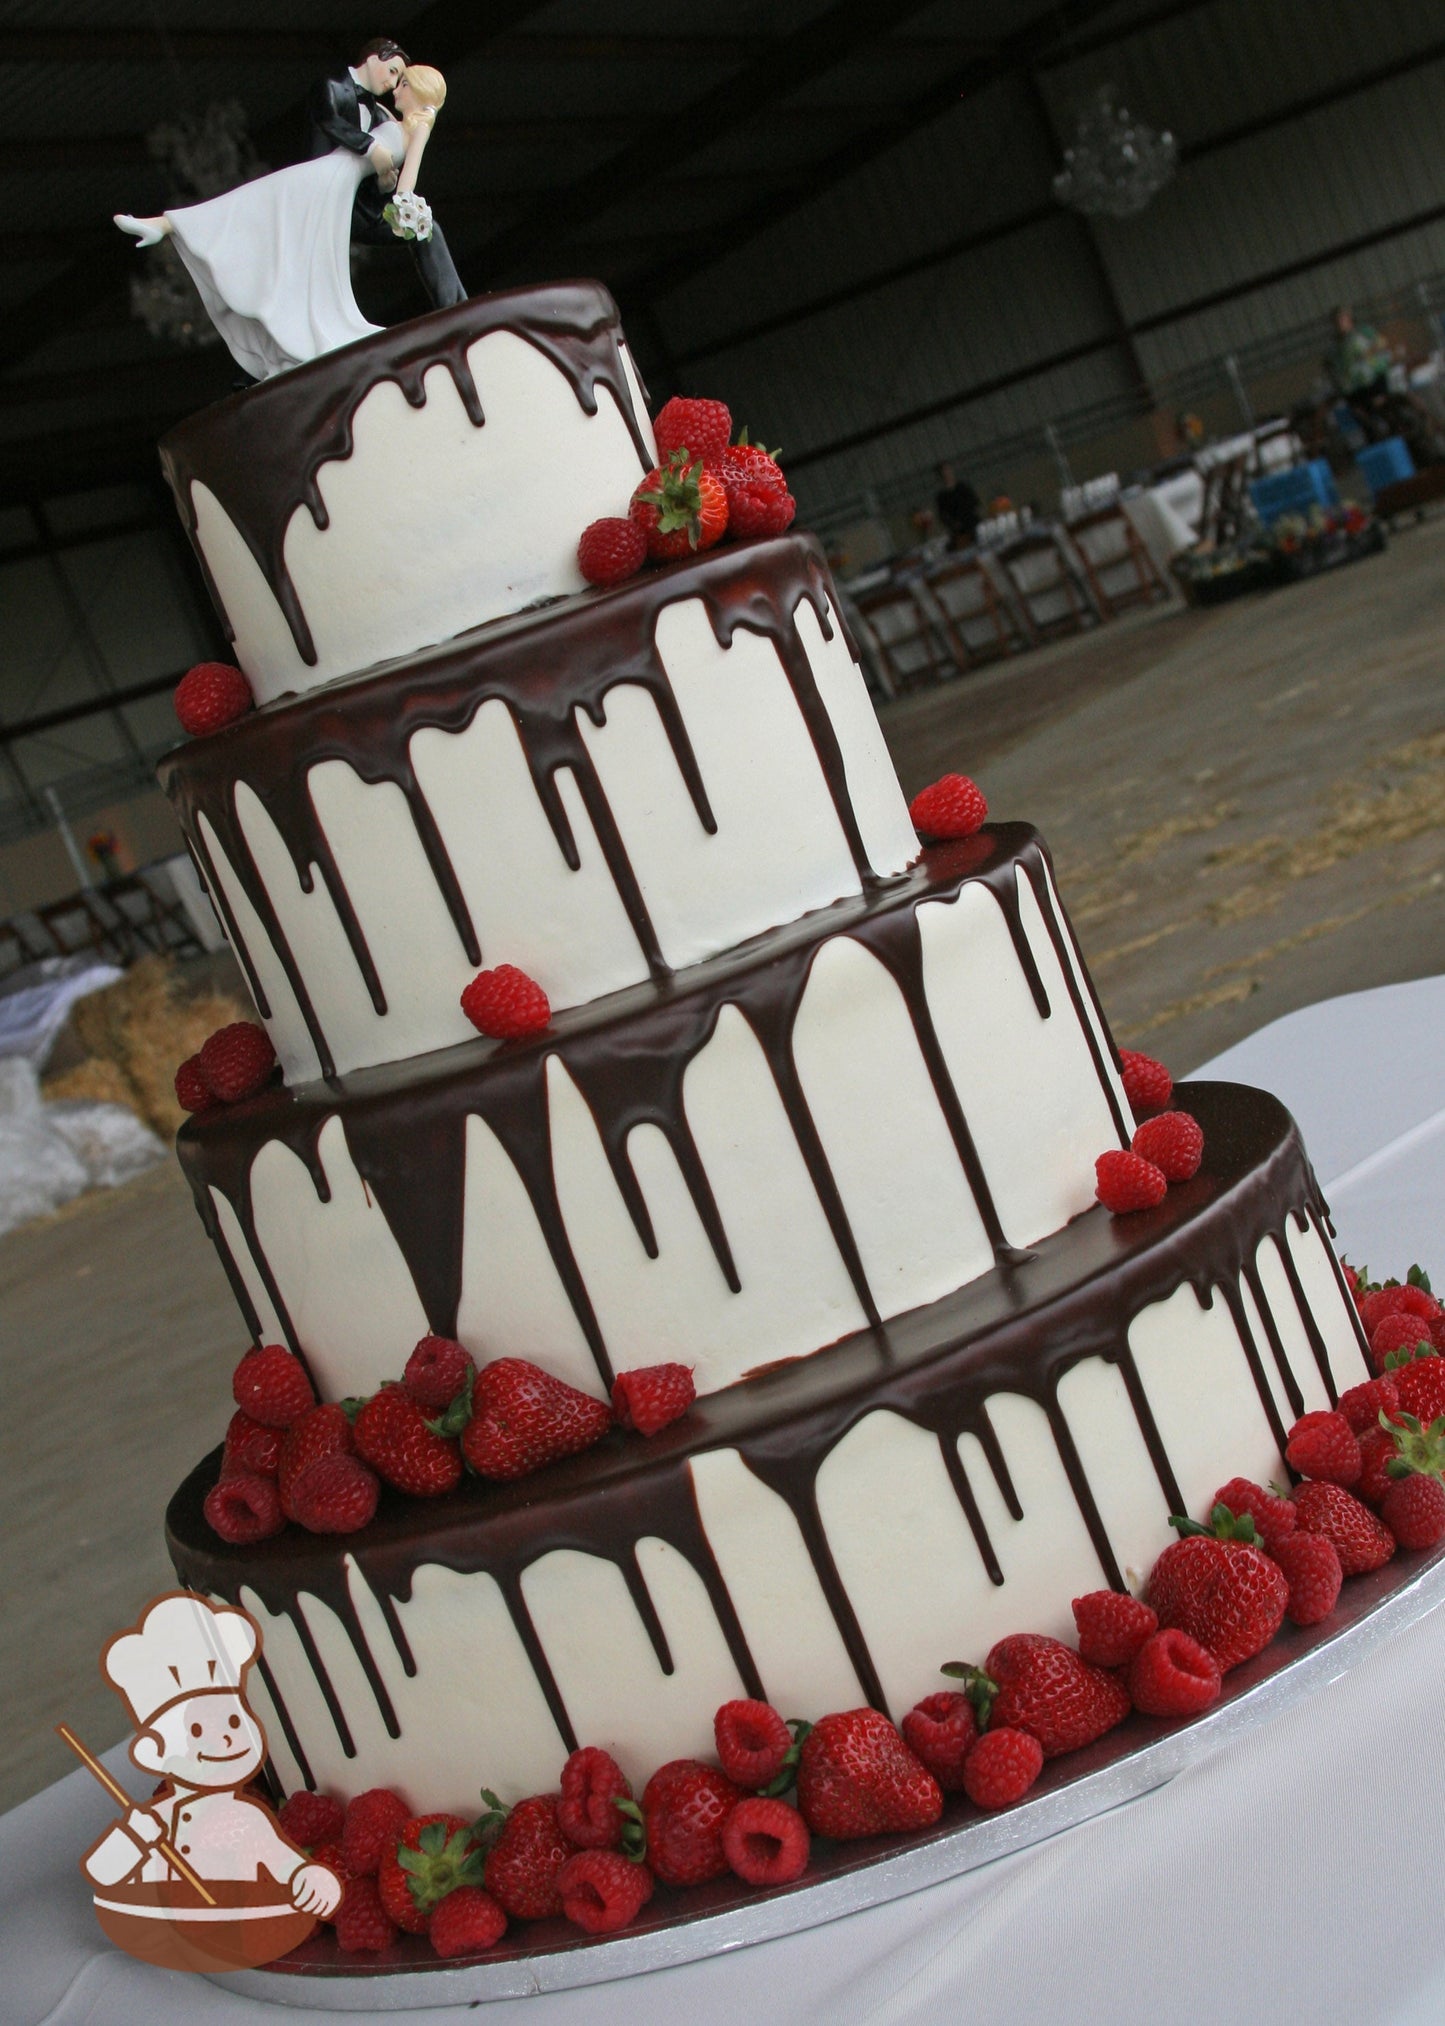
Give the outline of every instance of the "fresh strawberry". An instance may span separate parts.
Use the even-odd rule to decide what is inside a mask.
[[[1171,1184],[1188,1180],[1197,1173],[1201,1163],[1204,1143],[1202,1130],[1191,1114],[1177,1110],[1167,1110],[1141,1123],[1133,1136],[1132,1151],[1157,1167]]]
[[[920,836],[942,841],[959,839],[974,835],[987,818],[987,801],[977,785],[970,777],[949,772],[919,792],[909,804],[909,816]]]
[[[192,667],[182,678],[173,695],[173,707],[183,730],[190,736],[205,736],[234,723],[254,707],[254,698],[248,681],[240,669],[232,665],[216,662],[203,662]]]
[[[1096,1159],[1096,1194],[1099,1201],[1114,1215],[1121,1215],[1156,1206],[1164,1200],[1168,1186],[1167,1178],[1157,1166],[1132,1151],[1110,1150]]]
[[[1349,1487],[1359,1480],[1362,1464],[1359,1440],[1343,1413],[1336,1410],[1307,1413],[1298,1419],[1290,1430],[1285,1453],[1290,1467],[1303,1477],[1327,1481]]]
[[[655,1772],[644,1790],[641,1806],[645,1826],[648,1860],[657,1878],[674,1886],[697,1884],[722,1873],[729,1867],[722,1843],[723,1824],[744,1793],[720,1770],[695,1760],[672,1760]]]
[[[259,1475],[273,1477],[277,1475],[284,1431],[257,1421],[238,1407],[228,1424],[224,1448],[225,1457],[239,1467]]]
[[[460,1481],[463,1468],[459,1444],[433,1433],[420,1406],[400,1384],[386,1384],[366,1402],[357,1416],[353,1430],[357,1454],[386,1482],[413,1496],[434,1497],[453,1490]]]
[[[1339,1397],[1338,1408],[1356,1434],[1360,1436],[1378,1427],[1380,1414],[1394,1415],[1399,1409],[1400,1403],[1394,1377],[1388,1373],[1350,1388]]]
[[[802,1741],[797,1783],[798,1806],[813,1833],[841,1840],[927,1827],[937,1820],[944,1802],[938,1782],[907,1745],[889,1720],[871,1707],[823,1716]]]
[[[441,1415],[472,1383],[475,1373],[474,1361],[462,1345],[456,1341],[429,1334],[421,1339],[411,1353],[403,1374],[402,1385],[417,1405],[430,1415]]]
[[[1127,1691],[1114,1675],[1088,1664],[1074,1650],[1055,1638],[1034,1634],[1013,1634],[994,1644],[981,1670],[950,1662],[942,1671],[962,1677],[985,1725],[1026,1730],[1037,1738],[1047,1759],[1086,1746],[1124,1720],[1131,1708]]]
[[[720,540],[728,525],[727,496],[718,473],[688,459],[687,452],[678,448],[667,462],[650,472],[633,494],[629,514],[646,538],[649,557],[659,561],[673,560],[708,548]]]
[[[1163,1110],[1169,1104],[1173,1088],[1172,1078],[1163,1064],[1148,1055],[1132,1050],[1120,1049],[1121,1076],[1126,1098],[1136,1116]]]
[[[1445,1414],[1445,1358],[1433,1352],[1396,1368],[1393,1372],[1400,1410],[1427,1425]]]
[[[284,1346],[273,1344],[252,1348],[241,1358],[232,1375],[232,1392],[235,1402],[254,1420],[268,1427],[287,1428],[315,1404],[310,1380],[299,1360]]]
[[[1211,1511],[1222,1504],[1238,1519],[1247,1515],[1253,1519],[1256,1535],[1268,1554],[1273,1555],[1277,1542],[1295,1532],[1299,1515],[1289,1499],[1276,1495],[1250,1480],[1237,1477],[1230,1480],[1216,1492],[1210,1504]]]
[[[1297,1486],[1293,1494],[1300,1530],[1323,1535],[1335,1546],[1345,1578],[1383,1566],[1395,1554],[1395,1539],[1383,1522],[1349,1491],[1332,1483],[1312,1481]]]
[[[382,1904],[390,1918],[406,1932],[425,1933],[430,1917],[449,1892],[462,1886],[482,1884],[482,1854],[470,1824],[457,1816],[440,1812],[406,1820],[395,1843],[384,1849],[377,1876]]]
[[[564,1916],[590,1934],[612,1933],[629,1925],[652,1896],[653,1876],[646,1864],[629,1860],[616,1851],[587,1849],[571,1855],[558,1874],[557,1887]]]
[[[496,1360],[480,1369],[473,1390],[473,1414],[462,1433],[462,1448],[467,1464],[480,1475],[504,1482],[527,1475],[549,1462],[585,1450],[607,1433],[614,1423],[609,1407],[524,1359],[509,1357]]]
[[[959,1790],[963,1783],[964,1762],[979,1732],[974,1706],[965,1694],[941,1690],[926,1697],[903,1717],[900,1727],[905,1743],[933,1776],[945,1793]]]
[[[732,426],[731,413],[726,404],[716,399],[674,396],[660,410],[654,421],[653,428],[659,463],[665,467],[679,451],[685,451],[691,460],[700,460],[708,469],[719,466],[727,452]]]
[[[1073,1599],[1071,1608],[1078,1633],[1080,1657],[1092,1666],[1107,1668],[1128,1665],[1147,1638],[1157,1630],[1157,1616],[1147,1604],[1125,1593],[1104,1589]]]
[[[399,1795],[390,1789],[376,1788],[364,1792],[348,1802],[341,1841],[343,1860],[349,1874],[354,1877],[373,1876],[378,1872],[383,1855],[394,1848],[411,1813]]]
[[[720,1706],[714,1716],[714,1732],[718,1757],[725,1773],[742,1788],[754,1791],[770,1786],[781,1774],[794,1746],[793,1736],[781,1715],[769,1703],[753,1700],[734,1700]]]
[[[355,1446],[351,1420],[340,1403],[323,1403],[306,1411],[283,1432],[278,1461],[278,1487],[282,1508],[288,1518],[296,1519],[293,1503],[295,1486],[304,1472],[324,1457],[354,1454]]]
[[[811,1846],[808,1827],[800,1811],[780,1799],[758,1796],[740,1800],[724,1822],[722,1834],[724,1853],[733,1872],[747,1883],[759,1886],[793,1883],[807,1869]]]
[[[775,457],[761,446],[742,443],[725,448],[718,468],[727,497],[730,535],[735,538],[772,537],[785,532],[796,516],[796,502]]]
[[[569,1843],[577,1849],[615,1849],[623,1846],[629,1818],[617,1804],[632,1801],[631,1787],[612,1756],[598,1747],[583,1747],[572,1753],[563,1767],[557,1809],[558,1824]]]
[[[294,1843],[307,1851],[339,1839],[343,1831],[346,1810],[334,1797],[300,1789],[290,1796],[278,1812],[277,1819],[284,1834]]]
[[[579,570],[586,582],[595,586],[607,586],[623,582],[635,575],[647,560],[647,542],[645,534],[629,517],[613,516],[599,519],[586,526],[579,540],[577,553]]]
[[[963,1788],[969,1800],[982,1809],[992,1810],[1015,1804],[1024,1797],[1041,1773],[1045,1755],[1037,1739],[1029,1732],[1004,1725],[985,1732],[971,1748],[963,1768]]]
[[[205,1041],[196,1059],[201,1076],[216,1098],[227,1104],[236,1103],[259,1093],[270,1081],[277,1062],[274,1046],[263,1028],[253,1021],[238,1021],[219,1029]]]
[[[491,1948],[501,1939],[507,1928],[507,1914],[485,1890],[475,1885],[461,1885],[448,1892],[430,1915],[426,1930],[433,1949],[438,1956],[445,1958],[480,1954]]]
[[[517,966],[503,964],[478,972],[460,996],[462,1009],[469,1021],[484,1035],[497,1040],[513,1040],[544,1030],[551,1020],[550,1004],[543,989]]]
[[[558,1873],[573,1850],[559,1823],[557,1794],[530,1796],[512,1806],[485,1859],[484,1885],[509,1916],[519,1919],[542,1919],[562,1912],[556,1881]]]
[[[664,1363],[619,1373],[612,1388],[612,1408],[619,1425],[650,1437],[683,1416],[696,1400],[696,1390],[691,1367],[677,1363]]]
[[[398,1930],[382,1904],[375,1876],[352,1876],[344,1881],[342,1898],[334,1919],[335,1936],[339,1948],[346,1953],[378,1953],[390,1947],[397,1938]]]
[[[224,1475],[206,1496],[203,1506],[204,1516],[211,1527],[223,1540],[236,1545],[248,1544],[268,1538],[283,1530],[285,1523],[275,1482],[272,1478],[236,1469]]]
[[[1402,1312],[1387,1314],[1379,1320],[1370,1336],[1371,1357],[1377,1369],[1383,1371],[1388,1359],[1397,1358],[1403,1352],[1414,1353],[1419,1346],[1434,1349],[1429,1324],[1413,1314]]]
[[[1445,1487],[1437,1477],[1413,1472],[1392,1482],[1381,1503],[1379,1516],[1401,1549],[1419,1551],[1435,1547],[1445,1536]]]
[[[1284,1574],[1288,1587],[1286,1614],[1291,1623],[1303,1626],[1320,1622],[1335,1608],[1343,1578],[1339,1557],[1332,1542],[1322,1535],[1297,1531],[1278,1542],[1269,1550]]]
[[[1129,1667],[1128,1690],[1136,1709],[1147,1716],[1189,1716],[1208,1708],[1218,1699],[1222,1688],[1222,1670],[1212,1652],[1179,1628],[1164,1628],[1151,1635],[1143,1644]]]
[[[338,1453],[311,1463],[293,1482],[290,1494],[290,1516],[308,1532],[350,1534],[367,1526],[375,1513],[380,1491],[378,1478],[357,1456]]]
[[[184,1060],[175,1073],[174,1086],[177,1100],[184,1110],[192,1114],[202,1113],[214,1107],[218,1101],[202,1073],[200,1057],[197,1053]]]
[[[1257,1544],[1252,1518],[1238,1517],[1217,1504],[1208,1528],[1178,1517],[1171,1520],[1183,1537],[1164,1550],[1154,1565],[1149,1581],[1149,1599],[1163,1628],[1178,1627],[1208,1649],[1225,1673],[1263,1649],[1274,1637],[1282,1621],[1288,1593],[1284,1575]]]

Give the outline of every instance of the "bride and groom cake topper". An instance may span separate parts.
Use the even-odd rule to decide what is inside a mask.
[[[354,301],[350,271],[350,247],[407,239],[430,302],[441,309],[466,299],[443,233],[415,188],[421,161],[447,89],[440,71],[410,61],[394,40],[376,37],[351,62],[320,78],[307,100],[308,158],[196,204],[174,207],[151,219],[118,214],[115,222],[145,247],[170,237],[227,349],[246,373],[259,380],[376,332]]]

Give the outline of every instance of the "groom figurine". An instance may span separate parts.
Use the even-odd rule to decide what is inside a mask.
[[[395,236],[382,215],[383,205],[396,180],[396,171],[386,150],[373,150],[369,132],[394,114],[382,101],[397,85],[409,60],[393,39],[376,38],[366,44],[351,66],[342,65],[327,73],[314,87],[307,101],[308,154],[313,157],[328,154],[338,146],[372,156],[378,175],[362,177],[352,210],[351,241],[370,245],[395,243]],[[435,308],[447,307],[467,299],[439,225],[434,220],[429,238],[408,243],[425,290]]]

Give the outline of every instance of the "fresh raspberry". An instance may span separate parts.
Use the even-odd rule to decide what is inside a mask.
[[[1015,1633],[996,1643],[987,1656],[980,1684],[976,1670],[965,1671],[965,1677],[982,1688],[990,1703],[988,1722],[995,1727],[1025,1729],[1037,1738],[1047,1759],[1090,1744],[1125,1719],[1131,1706],[1126,1689],[1114,1675],[1092,1666],[1061,1641],[1042,1635]]]
[[[1295,1532],[1298,1520],[1296,1509],[1291,1502],[1242,1477],[1237,1477],[1230,1480],[1215,1493],[1210,1509],[1222,1504],[1237,1518],[1248,1516],[1253,1519],[1257,1536],[1267,1552],[1272,1555],[1278,1542]]]
[[[1179,1628],[1166,1628],[1152,1634],[1142,1646],[1129,1667],[1128,1686],[1135,1708],[1147,1716],[1191,1716],[1213,1705],[1222,1690],[1222,1671],[1213,1653]]]
[[[1359,1481],[1362,1464],[1359,1440],[1344,1415],[1337,1410],[1311,1412],[1300,1417],[1290,1430],[1285,1455],[1290,1467],[1304,1477],[1332,1482],[1347,1487]]]
[[[732,426],[731,412],[725,403],[711,398],[674,396],[660,410],[654,421],[653,428],[659,463],[665,467],[678,451],[685,450],[691,459],[700,459],[705,467],[712,468],[720,464],[728,447]]]
[[[481,1884],[482,1855],[471,1825],[458,1816],[440,1812],[406,1820],[396,1841],[383,1850],[377,1877],[382,1904],[392,1920],[406,1932],[425,1933],[432,1914],[450,1892],[462,1886]]]
[[[1419,1551],[1435,1547],[1445,1536],[1445,1487],[1436,1477],[1413,1472],[1392,1482],[1381,1503],[1379,1515],[1401,1549]]]
[[[648,474],[634,492],[628,514],[645,535],[649,557],[658,561],[674,560],[709,548],[720,540],[728,525],[727,495],[718,473],[688,460],[686,451],[676,450],[670,459]]]
[[[728,500],[729,534],[735,538],[772,537],[785,532],[796,516],[796,502],[775,457],[760,445],[740,444],[725,448],[718,468]]]
[[[1387,1466],[1400,1454],[1393,1436],[1378,1424],[1359,1437],[1362,1466],[1360,1478],[1353,1488],[1357,1497],[1377,1510],[1393,1480]]]
[[[189,736],[203,736],[225,728],[254,708],[254,697],[245,675],[235,666],[217,662],[204,662],[194,666],[183,676],[174,693],[173,706],[182,728]]]
[[[1383,1566],[1395,1554],[1395,1539],[1383,1522],[1348,1490],[1327,1482],[1311,1481],[1297,1486],[1293,1495],[1301,1531],[1324,1535],[1335,1546],[1345,1578]]]
[[[461,1479],[463,1469],[459,1443],[433,1433],[420,1406],[400,1384],[386,1384],[366,1402],[358,1414],[353,1429],[356,1452],[386,1482],[415,1497],[436,1497],[454,1489]]]
[[[560,1825],[557,1795],[538,1795],[521,1800],[511,1809],[485,1860],[484,1884],[508,1915],[520,1919],[541,1919],[562,1912],[556,1877],[573,1850]]]
[[[558,1874],[557,1887],[565,1917],[590,1934],[611,1933],[629,1925],[653,1894],[653,1875],[645,1864],[628,1860],[616,1851],[587,1849],[570,1856]]]
[[[942,1690],[926,1697],[904,1716],[899,1727],[905,1743],[933,1776],[945,1794],[962,1788],[965,1759],[979,1733],[974,1705],[965,1694]]]
[[[203,1045],[196,1060],[202,1077],[217,1099],[227,1104],[236,1103],[259,1093],[269,1082],[277,1062],[275,1049],[264,1029],[255,1022],[239,1020],[214,1032]]]
[[[446,1958],[484,1953],[499,1941],[507,1929],[507,1914],[484,1889],[474,1885],[463,1885],[455,1888],[442,1899],[430,1916],[426,1932],[436,1955]]]
[[[273,1344],[251,1348],[240,1360],[232,1375],[232,1392],[235,1402],[255,1421],[265,1426],[286,1429],[316,1403],[311,1383],[302,1363],[284,1346]]]
[[[1445,1357],[1432,1353],[1395,1369],[1392,1375],[1395,1381],[1400,1410],[1417,1418],[1427,1426],[1445,1413]]]
[[[1284,1574],[1288,1585],[1286,1615],[1293,1624],[1304,1626],[1320,1622],[1335,1608],[1343,1578],[1339,1557],[1332,1542],[1323,1535],[1299,1531],[1281,1540],[1270,1551]]]
[[[751,1885],[766,1886],[791,1883],[802,1875],[809,1862],[811,1840],[806,1822],[798,1810],[779,1799],[759,1796],[744,1799],[734,1807],[723,1826],[722,1841],[729,1866],[736,1875]]]
[[[1398,1314],[1414,1316],[1428,1325],[1442,1317],[1441,1304],[1422,1287],[1407,1282],[1373,1290],[1363,1298],[1360,1307],[1361,1320],[1367,1335],[1372,1341],[1376,1328],[1386,1316]]]
[[[563,1767],[557,1809],[558,1822],[564,1836],[576,1849],[615,1849],[622,1846],[627,1819],[617,1804],[632,1800],[631,1787],[612,1756],[599,1747],[583,1747],[572,1753]]]
[[[313,1533],[351,1534],[367,1526],[375,1513],[381,1487],[376,1475],[355,1455],[337,1454],[315,1461],[297,1477],[290,1491],[290,1514],[301,1527]]]
[[[1399,1411],[1400,1402],[1394,1378],[1389,1374],[1384,1374],[1349,1389],[1339,1397],[1338,1407],[1355,1433],[1362,1437],[1367,1431],[1378,1428],[1381,1411],[1392,1416]]]
[[[343,1883],[343,1894],[334,1922],[337,1945],[346,1953],[378,1953],[390,1947],[399,1932],[382,1905],[375,1876],[352,1876]]]
[[[588,525],[579,540],[577,554],[580,573],[590,585],[607,586],[626,581],[639,571],[648,558],[646,534],[629,518],[613,516],[599,519]]]
[[[278,1486],[282,1508],[288,1518],[297,1518],[293,1506],[294,1488],[304,1472],[324,1457],[354,1454],[355,1445],[351,1422],[344,1408],[338,1403],[324,1403],[307,1410],[283,1432],[278,1461]]]
[[[672,1760],[654,1773],[643,1792],[642,1803],[649,1863],[657,1878],[672,1886],[698,1884],[727,1870],[728,1862],[722,1843],[722,1828],[733,1807],[745,1796],[721,1770],[692,1760]]]
[[[1006,1725],[988,1731],[975,1742],[963,1768],[963,1788],[973,1805],[989,1810],[1010,1806],[1023,1798],[1037,1779],[1045,1759],[1042,1747],[1031,1733]]]
[[[278,1812],[277,1819],[283,1832],[292,1842],[309,1851],[340,1838],[344,1827],[346,1810],[339,1801],[328,1795],[302,1790],[291,1795]]]
[[[1421,1345],[1434,1348],[1428,1323],[1410,1313],[1398,1312],[1385,1315],[1379,1320],[1370,1336],[1371,1357],[1377,1369],[1383,1371],[1388,1358],[1397,1357],[1402,1352],[1413,1352]]]
[[[175,1073],[174,1086],[177,1100],[183,1109],[191,1114],[202,1113],[214,1107],[218,1101],[202,1073],[200,1057],[197,1053],[184,1060]]]
[[[1167,1178],[1156,1165],[1132,1151],[1110,1150],[1096,1159],[1096,1196],[1112,1215],[1121,1215],[1156,1206],[1164,1200],[1168,1186]]]
[[[522,970],[508,963],[479,972],[461,994],[461,1006],[467,1018],[483,1035],[500,1040],[516,1039],[544,1030],[552,1019],[550,1005],[544,990]]]
[[[938,1782],[905,1743],[899,1731],[880,1713],[868,1708],[826,1715],[803,1738],[797,1781],[797,1802],[811,1831],[840,1840],[929,1827],[942,1812],[943,1798]]]
[[[1080,1657],[1092,1666],[1104,1668],[1127,1666],[1143,1644],[1157,1629],[1157,1616],[1147,1604],[1125,1593],[1104,1589],[1073,1599],[1071,1607],[1078,1635]]]
[[[366,1791],[349,1801],[341,1838],[343,1861],[352,1877],[375,1876],[386,1851],[395,1847],[410,1813],[404,1801],[393,1790],[378,1788]]]
[[[551,1461],[583,1451],[604,1436],[614,1424],[609,1405],[570,1386],[534,1364],[519,1358],[500,1358],[480,1369],[473,1390],[473,1414],[462,1432],[462,1448],[467,1464],[479,1475],[503,1482],[522,1477]]]
[[[783,1770],[793,1746],[793,1736],[780,1714],[769,1703],[753,1700],[735,1700],[721,1705],[714,1715],[714,1730],[718,1758],[725,1773],[742,1788],[753,1791],[771,1785]]]
[[[1260,1651],[1274,1638],[1282,1621],[1287,1600],[1287,1584],[1278,1566],[1249,1537],[1255,1532],[1249,1518],[1239,1519],[1216,1505],[1209,1529],[1195,1528],[1192,1522],[1175,1520],[1184,1536],[1164,1550],[1152,1568],[1148,1599],[1158,1615],[1161,1628],[1180,1628],[1211,1652],[1225,1673]]]
[[[916,831],[922,836],[942,841],[960,839],[975,835],[987,817],[988,805],[982,792],[971,778],[949,772],[922,790],[909,803],[909,814]]]
[[[475,1372],[474,1360],[459,1342],[428,1334],[420,1340],[410,1355],[403,1374],[402,1385],[417,1405],[430,1415],[442,1414],[472,1382]]]
[[[225,1459],[240,1468],[262,1476],[276,1477],[284,1431],[256,1421],[242,1409],[238,1408],[228,1424],[224,1448]]]
[[[1126,1098],[1136,1116],[1161,1111],[1169,1104],[1173,1088],[1172,1077],[1162,1063],[1147,1055],[1134,1050],[1120,1049],[1121,1076]]]
[[[266,1539],[282,1531],[285,1524],[275,1481],[269,1477],[238,1470],[222,1476],[204,1499],[203,1514],[215,1533],[230,1544],[243,1545]]]
[[[658,1365],[633,1369],[618,1374],[612,1390],[612,1408],[619,1425],[650,1437],[683,1416],[697,1399],[692,1368],[678,1363],[664,1363]]]
[[[1187,1181],[1197,1173],[1201,1163],[1204,1143],[1202,1130],[1191,1114],[1176,1110],[1167,1110],[1147,1120],[1137,1128],[1132,1141],[1132,1151],[1157,1167],[1170,1183]]]

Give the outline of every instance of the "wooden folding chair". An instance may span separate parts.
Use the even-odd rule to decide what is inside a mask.
[[[1090,603],[1054,530],[1034,527],[1013,537],[993,551],[993,558],[1004,573],[1024,615],[1038,639],[1073,635],[1096,623],[1100,613]]]
[[[1002,658],[1035,642],[1024,616],[1015,612],[1000,597],[987,566],[977,555],[944,558],[926,573],[923,588],[937,606],[945,633],[961,665],[968,667]]]
[[[1169,597],[1169,590],[1122,505],[1115,502],[1083,515],[1068,525],[1067,534],[1076,549],[1089,586],[1105,616],[1112,616],[1127,607]]]
[[[143,949],[159,953],[172,952],[201,954],[202,945],[182,910],[174,904],[163,899],[140,872],[119,875],[105,882],[98,896],[116,916],[118,933],[129,936],[137,946],[135,955]]]
[[[37,907],[33,912],[59,955],[73,955],[90,948],[111,961],[124,965],[127,960],[128,938],[94,906],[85,892],[80,891],[63,899]]]
[[[893,696],[963,673],[967,665],[955,652],[909,583],[891,582],[855,595],[852,603],[867,630],[885,685]]]

